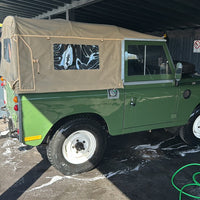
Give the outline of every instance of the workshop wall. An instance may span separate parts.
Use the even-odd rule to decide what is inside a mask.
[[[198,53],[194,53],[194,41],[196,40],[200,40],[200,29],[191,29],[189,30],[181,30],[167,31],[167,41],[169,49],[173,58],[173,60],[184,61],[186,61],[195,64],[197,73],[200,73],[200,41],[199,44],[199,51]],[[198,42],[197,45],[195,47],[198,52]]]

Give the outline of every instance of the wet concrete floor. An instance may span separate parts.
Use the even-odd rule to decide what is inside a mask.
[[[144,132],[109,138],[108,147],[104,158],[98,167],[91,171],[79,175],[69,176],[64,176],[52,167],[47,160],[45,156],[45,147],[34,148],[20,144],[16,138],[10,138],[0,135],[0,200],[10,200],[14,199],[27,200],[42,200],[46,199],[51,200],[64,200],[69,199],[76,200],[96,199],[101,200],[109,200],[113,199],[125,200],[129,199],[138,200],[174,200],[179,198],[179,192],[173,188],[170,180],[174,172],[181,167],[190,163],[200,163],[200,147],[190,147],[184,144],[179,138],[167,133],[163,129],[150,132]],[[199,167],[195,166],[184,169],[175,179],[175,183],[180,188],[186,184],[192,183],[192,174],[199,171]],[[185,190],[194,195],[200,196],[200,187],[190,187]],[[181,199],[190,199],[183,195]]]

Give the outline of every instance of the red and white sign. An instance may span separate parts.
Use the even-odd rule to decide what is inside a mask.
[[[194,40],[193,51],[195,53],[200,53],[200,40]]]

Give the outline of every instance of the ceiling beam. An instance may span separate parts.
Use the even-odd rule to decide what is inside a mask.
[[[29,1],[25,0],[18,0],[17,1],[22,3],[20,4],[28,4],[34,6],[38,6],[46,8],[50,9],[49,8],[53,9],[51,8],[56,8],[60,5],[58,4],[52,4],[54,5],[47,3],[49,1],[40,1],[40,2],[33,0]]]
[[[63,6],[61,6],[57,8],[47,12],[39,15],[33,18],[40,19],[41,19],[49,17],[53,15],[60,14],[65,12],[70,9],[83,7],[84,6],[95,3],[103,0],[80,0],[78,1],[72,1],[71,5],[70,3],[69,5],[68,3]]]

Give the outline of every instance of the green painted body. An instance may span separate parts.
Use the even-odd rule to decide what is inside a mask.
[[[67,116],[78,114],[89,113],[94,113],[99,115],[103,117],[109,127],[110,133],[114,133],[122,128],[123,120],[123,89],[120,97],[121,98],[110,101],[107,97],[107,90],[104,91],[77,92],[76,92],[37,94],[29,94],[21,96],[22,111],[23,119],[23,127],[24,137],[27,137],[37,135],[42,135],[44,139],[46,134],[55,123],[61,119]],[[42,141],[31,141],[26,144],[33,145],[37,145]]]
[[[29,145],[39,145],[42,141],[52,126],[61,119],[67,116],[86,113],[94,113],[100,115],[105,121],[108,126],[109,132],[112,135],[117,135],[147,130],[177,126],[186,124],[191,114],[195,108],[200,102],[200,85],[192,85],[191,80],[188,80],[188,84],[182,85],[180,84],[177,88],[174,84],[156,85],[149,85],[145,88],[138,87],[136,86],[120,90],[120,99],[107,99],[107,91],[101,91],[62,93],[36,94],[21,95],[23,122],[23,137],[27,137],[37,135],[42,135],[43,139],[33,141],[25,142]],[[186,89],[190,89],[192,93],[191,97],[188,99],[184,99],[182,94]],[[137,96],[138,98],[135,107],[130,106],[130,97]]]
[[[165,42],[149,42],[148,45],[163,45],[172,73],[169,75],[153,77],[153,80],[171,80],[171,82],[153,84],[129,85],[124,85],[124,89],[118,89],[119,93],[119,98],[115,99],[109,99],[107,90],[92,91],[70,92],[47,93],[33,94],[19,94],[21,108],[19,112],[21,112],[21,117],[20,121],[21,125],[21,134],[22,142],[34,146],[41,144],[43,140],[55,123],[64,118],[73,115],[90,113],[95,114],[103,118],[107,125],[109,134],[113,135],[118,135],[154,129],[171,127],[183,125],[187,123],[193,111],[200,103],[200,78],[196,77],[182,78],[178,85],[175,84],[175,72],[174,65],[172,61]],[[134,82],[142,79],[142,81],[148,81],[147,77],[127,77],[127,64],[125,61],[124,82]],[[35,136],[36,135],[42,135],[42,139],[32,141],[24,142],[23,138],[26,137]],[[191,90],[191,94],[190,98],[186,99],[183,98],[183,92],[188,89]],[[134,106],[130,104],[134,102]],[[135,43],[131,41],[130,43]]]
[[[18,117],[17,112],[13,109],[15,105],[14,101],[13,100],[13,99],[15,95],[14,91],[11,88],[9,84],[6,84],[5,88],[6,92],[6,100],[5,98],[6,103],[6,107],[9,112],[9,116],[12,120],[13,122],[13,124],[16,128],[18,125]]]

